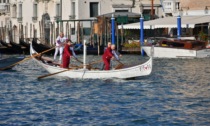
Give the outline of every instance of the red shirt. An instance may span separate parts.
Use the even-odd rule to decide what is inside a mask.
[[[103,57],[102,55],[103,59],[105,58],[106,59],[111,59],[113,56],[111,48],[107,48],[104,52]]]
[[[66,44],[63,52],[63,56],[68,57],[72,56],[72,53],[69,48],[71,47],[67,44]]]

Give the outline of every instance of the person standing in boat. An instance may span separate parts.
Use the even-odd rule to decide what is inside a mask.
[[[62,67],[65,68],[69,68],[69,64],[72,56],[77,59],[77,57],[73,49],[71,40],[69,38],[66,42],[66,45],[65,45],[62,57]]]
[[[60,62],[62,58],[63,51],[65,44],[67,38],[63,36],[65,35],[63,34],[65,33],[61,32],[60,33],[56,40],[56,46],[54,55],[54,59],[55,61],[58,53],[58,51],[60,55],[59,60]]]
[[[102,55],[102,58],[105,65],[105,70],[110,70],[110,60],[114,58],[112,53],[112,50],[111,50],[111,45],[109,45],[109,43],[108,43],[108,47],[105,49],[104,54]],[[111,43],[110,43],[111,44]]]
[[[115,49],[116,47],[113,43],[111,46],[112,53],[115,59],[119,61],[121,59],[119,58],[123,56]]]

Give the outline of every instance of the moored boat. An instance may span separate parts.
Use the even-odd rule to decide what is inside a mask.
[[[68,69],[60,68],[59,66],[55,66],[51,59],[51,61],[40,58],[33,58],[36,63],[37,63],[50,73],[52,74],[55,73],[59,73],[52,76],[59,76],[73,78],[88,78],[92,79],[103,78],[121,78],[123,79],[150,75],[150,74],[152,71],[152,57],[150,57],[150,59],[146,62],[142,64],[134,66],[127,68],[118,69],[114,70],[108,70],[110,71],[92,69],[76,68],[77,69],[71,68],[73,69]],[[36,55],[37,53],[33,48],[32,44],[30,47],[30,50],[31,56]],[[49,59],[48,57],[47,59]]]
[[[40,43],[38,45],[37,40],[38,39],[33,39],[32,42],[33,48],[38,52],[42,52],[51,48],[51,47],[48,46]],[[52,50],[48,52],[45,54],[50,54],[48,55],[53,54],[54,54],[54,50]]]
[[[23,60],[25,57],[23,56],[15,56],[11,57],[5,58],[0,59],[0,70],[5,70],[10,69],[14,66],[10,66],[12,65]]]
[[[208,48],[206,48],[206,42],[195,40],[181,40],[175,39],[173,40],[165,39],[161,41],[154,46],[154,57],[163,58],[199,58],[210,57],[210,49]],[[150,53],[151,45],[146,45],[142,46],[142,48],[146,53],[149,57],[151,55]]]

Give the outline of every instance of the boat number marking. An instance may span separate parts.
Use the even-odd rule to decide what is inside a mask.
[[[149,70],[151,69],[151,65],[149,64],[145,64],[147,65],[144,65],[140,67],[139,68],[140,71],[144,71]]]

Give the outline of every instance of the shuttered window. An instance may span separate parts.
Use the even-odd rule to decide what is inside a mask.
[[[37,17],[38,15],[37,3],[33,4],[33,17]]]
[[[20,17],[21,19],[22,15],[22,4],[19,4],[19,12],[18,17]]]
[[[99,3],[97,2],[90,2],[90,17],[94,17],[98,16],[98,7]]]
[[[16,5],[13,5],[12,8],[12,17],[15,18],[16,18],[17,13],[17,9]]]
[[[56,16],[60,16],[60,4],[56,4]]]

